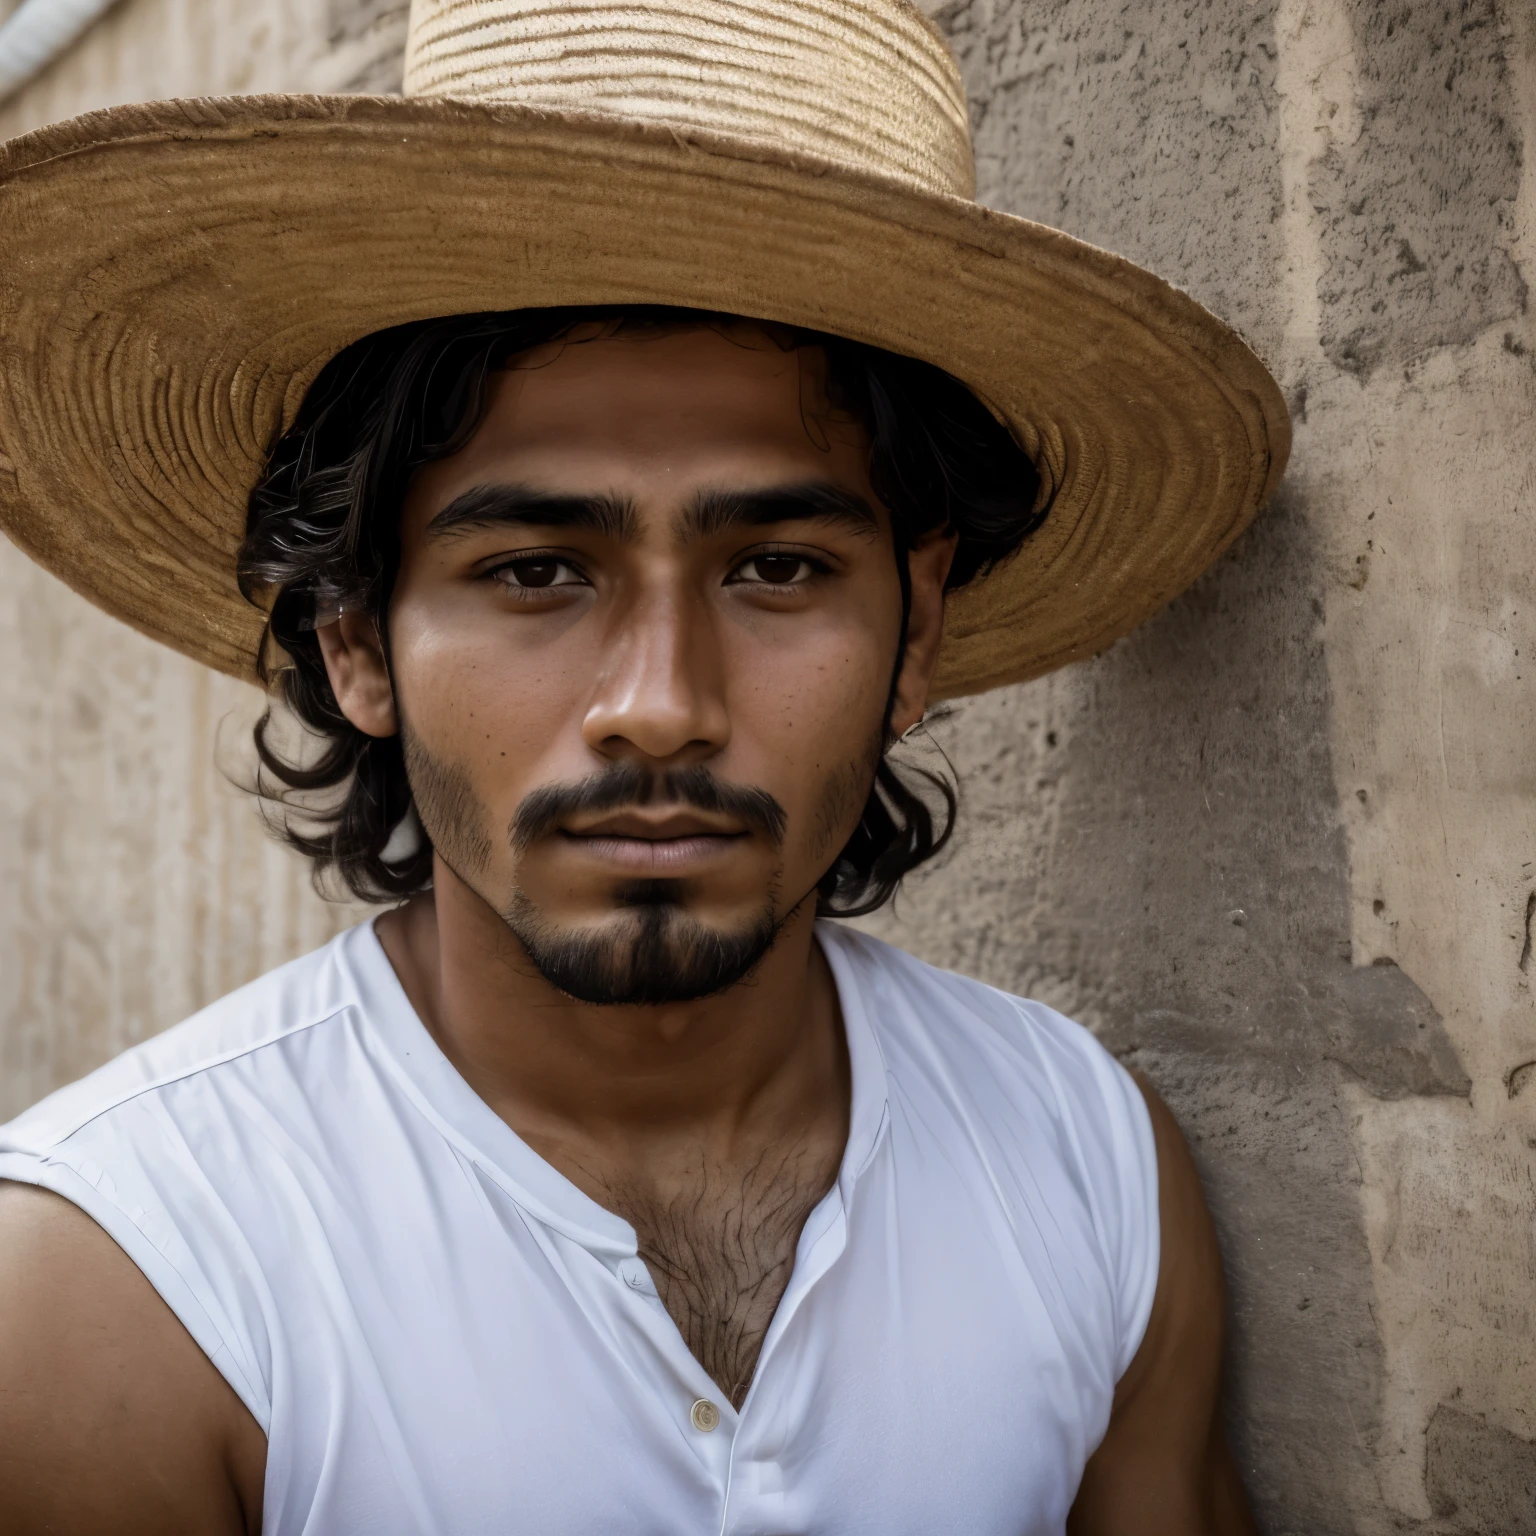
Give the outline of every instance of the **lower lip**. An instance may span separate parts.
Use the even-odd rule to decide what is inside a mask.
[[[742,840],[740,836],[704,835],[655,840],[608,836],[579,836],[567,834],[565,840],[591,858],[615,868],[652,875],[670,875],[690,872],[718,858]]]

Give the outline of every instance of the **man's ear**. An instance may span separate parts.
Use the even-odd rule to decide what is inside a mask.
[[[334,695],[343,714],[359,730],[373,737],[390,737],[398,732],[398,718],[389,673],[379,632],[371,615],[347,611],[331,622],[317,626],[315,632]]]
[[[892,733],[898,736],[922,719],[938,659],[944,620],[944,586],[955,552],[958,537],[952,532],[940,530],[924,535],[912,547],[908,555],[911,599],[903,664],[896,686],[890,726]]]

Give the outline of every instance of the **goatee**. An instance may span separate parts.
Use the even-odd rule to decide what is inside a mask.
[[[534,905],[519,892],[503,916],[537,970],[553,986],[573,999],[590,1004],[656,1006],[691,1002],[725,990],[746,978],[770,951],[781,929],[771,900],[756,919],[741,929],[721,931],[688,915],[682,905],[681,881],[650,880],[633,883],[617,893],[625,914],[593,930],[554,930],[543,923]]]

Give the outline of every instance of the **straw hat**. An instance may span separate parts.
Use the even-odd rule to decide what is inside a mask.
[[[1036,675],[1107,646],[1185,587],[1235,538],[1279,480],[1289,445],[1289,421],[1277,386],[1239,337],[1197,304],[1135,265],[1048,228],[976,206],[964,87],[939,34],[906,0],[413,0],[404,98],[281,96],[194,100],[115,108],[46,128],[0,147],[0,524],[21,547],[89,599],[152,637],[227,673],[251,677],[264,619],[236,591],[235,559],[264,455],[324,363],[348,343],[387,325],[456,313],[578,303],[687,305],[813,327],[928,360],[958,376],[1009,424],[1038,465],[1054,504],[1043,527],[1003,569],[952,596],[936,692],[953,696]]]

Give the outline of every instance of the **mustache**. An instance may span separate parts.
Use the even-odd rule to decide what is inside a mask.
[[[522,801],[511,822],[508,834],[513,848],[519,853],[556,828],[559,822],[572,814],[600,812],[657,803],[684,805],[709,814],[734,816],[765,837],[776,848],[782,845],[787,819],[783,806],[766,790],[723,782],[701,765],[655,773],[637,763],[621,763],[581,780],[547,785],[533,791]]]

